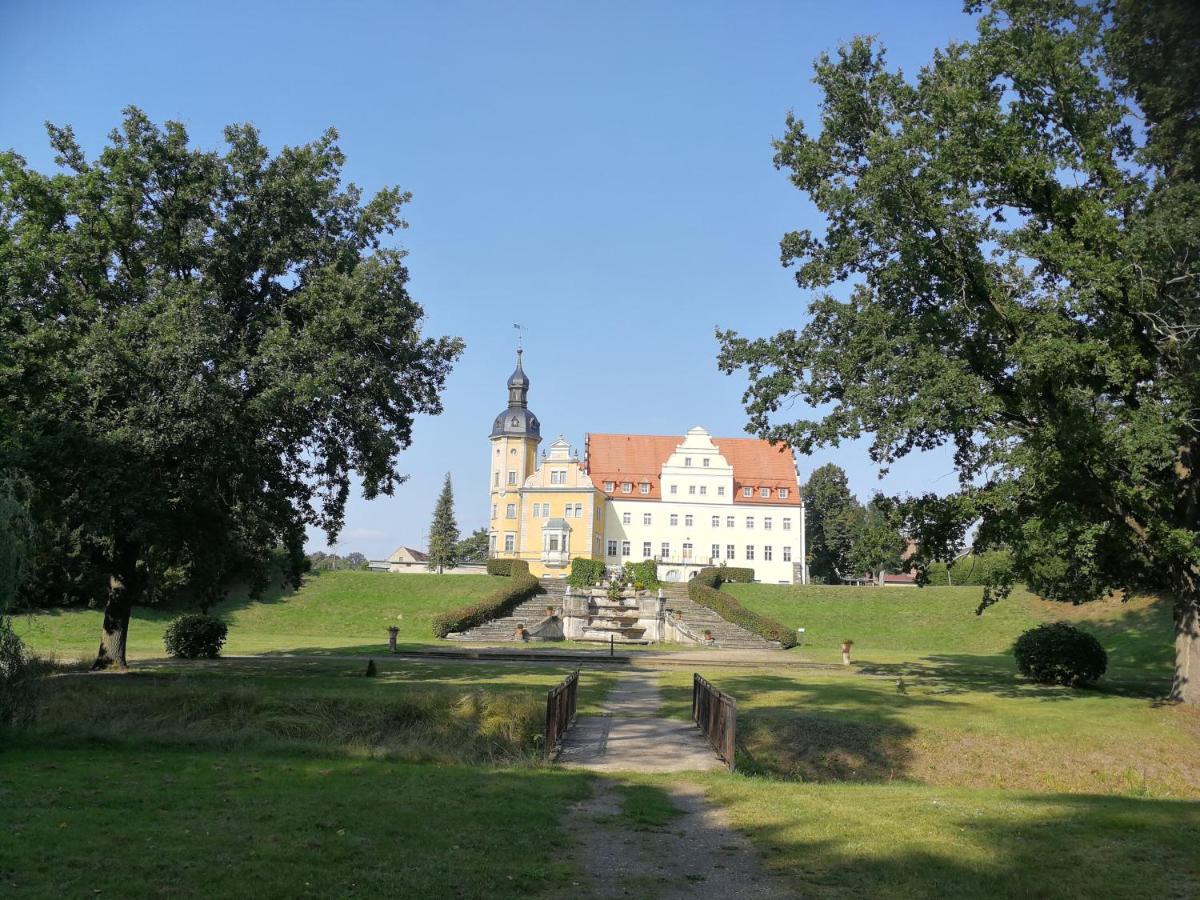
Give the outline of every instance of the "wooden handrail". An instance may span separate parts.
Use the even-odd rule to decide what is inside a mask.
[[[735,698],[718,690],[698,673],[694,673],[693,690],[692,717],[717,755],[725,762],[730,771],[734,771],[735,761],[737,706]]]

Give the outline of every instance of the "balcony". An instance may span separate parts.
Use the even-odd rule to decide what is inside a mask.
[[[567,567],[570,563],[570,552],[567,550],[544,549],[541,555],[541,562],[545,565],[551,567]]]

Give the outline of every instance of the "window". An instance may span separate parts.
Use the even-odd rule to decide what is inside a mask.
[[[664,560],[670,557],[670,546],[669,542],[662,542],[661,547],[661,555]]]
[[[650,558],[652,555],[651,542],[647,541],[642,544],[642,553],[644,558]]]
[[[791,547],[789,546],[784,546],[782,550],[782,558],[784,562],[791,562],[792,558]]]
[[[709,467],[710,463],[710,459],[708,457],[704,457],[702,462],[702,466],[705,467]]]
[[[763,561],[771,561],[773,557],[773,549],[771,545],[764,545],[763,550]]]
[[[720,558],[720,544],[712,544],[711,547],[711,559],[716,560]]]
[[[699,491],[700,495],[706,495],[707,493],[707,486],[703,485],[699,486]]]
[[[787,499],[790,494],[790,490],[787,488],[779,488],[778,493],[780,499]]]
[[[568,518],[572,517],[572,506],[569,504],[567,504],[564,509],[564,517]]]
[[[632,493],[632,483],[628,482],[622,482],[621,487],[621,492],[627,494]]]
[[[693,545],[689,542],[685,542],[682,546],[682,558],[686,560],[691,559],[693,554]]]
[[[684,518],[685,527],[692,527],[694,520],[693,515],[687,514]]]
[[[713,516],[711,520],[711,527],[716,528],[720,528],[720,516]]]
[[[641,482],[639,485],[639,489],[641,494],[646,495],[650,493],[650,484],[647,482]]]
[[[621,554],[624,558],[630,556],[631,550],[631,546],[630,542],[626,540],[622,542],[621,547]]]
[[[498,487],[500,482],[500,471],[495,471],[494,474],[494,479],[493,483],[495,487]]]
[[[729,528],[735,528],[735,516],[728,516],[726,520],[726,526]]]
[[[766,487],[762,487],[764,488],[760,488],[760,498],[769,498],[771,493],[770,488]]]
[[[583,514],[583,506],[580,502],[574,505],[575,513],[575,518],[582,518]]]
[[[566,470],[551,470],[551,485],[566,485]]]
[[[628,511],[622,514],[622,524],[627,525],[631,525],[631,515]]]
[[[671,484],[668,492],[672,495],[675,495],[677,492],[677,485]]]
[[[507,485],[516,485],[516,472],[513,470],[509,470],[507,474]]]
[[[718,486],[717,491],[718,496],[725,496],[725,486]]]
[[[736,557],[735,550],[735,546],[731,544],[726,545],[726,560],[734,560]]]
[[[782,529],[785,531],[791,531],[791,518],[786,517],[782,519]]]
[[[764,517],[763,524],[764,530],[772,530],[772,518],[768,517]]]
[[[669,524],[672,526],[678,526],[678,514],[671,514],[669,518]]]
[[[516,517],[515,504],[510,503],[506,505],[506,518],[512,519]]]
[[[496,549],[497,541],[497,535],[493,533],[489,535],[489,552],[494,553]]]
[[[540,517],[540,504],[535,502],[532,506],[532,514],[534,518]]]
[[[491,519],[496,519],[498,510],[497,504],[492,504]]]
[[[603,481],[603,487],[604,491],[608,492],[612,492],[615,486],[613,481]]]
[[[553,552],[559,552],[559,535],[555,534],[548,535],[547,550]]]
[[[743,496],[748,498],[753,496],[753,488],[746,486],[748,487],[743,487]]]
[[[696,493],[696,485],[689,485],[689,495],[695,495]]]
[[[754,545],[746,545],[746,553],[745,557],[747,561],[754,560],[755,556],[755,550]]]
[[[648,526],[652,524],[652,513],[643,513],[643,525]]]
[[[754,517],[748,516],[745,521],[746,527],[748,529],[753,529],[755,524]]]
[[[692,463],[692,458],[690,457],[685,457],[685,467],[691,467]]]
[[[506,552],[513,552],[515,548],[515,533],[505,533],[505,546],[504,548]]]
[[[607,556],[616,556],[618,547],[617,541],[613,540],[609,540],[607,543]]]

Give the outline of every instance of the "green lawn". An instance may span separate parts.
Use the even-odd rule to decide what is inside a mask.
[[[229,623],[229,638],[224,651],[228,655],[293,652],[379,653],[388,643],[387,627],[395,623],[400,629],[399,644],[406,649],[448,644],[433,637],[432,618],[440,612],[481,599],[496,590],[499,578],[485,575],[393,574],[364,572],[330,572],[309,576],[299,591],[272,590],[259,602],[240,594],[211,610]],[[99,610],[59,609],[18,616],[13,621],[18,634],[35,651],[68,657],[95,653],[102,615]],[[163,657],[162,636],[167,624],[181,612],[177,609],[138,607],[131,622],[128,651],[130,658]]]
[[[977,616],[975,612],[983,591],[977,587],[874,588],[740,584],[721,586],[747,607],[793,628],[806,628],[803,645],[794,652],[817,661],[840,661],[840,641],[852,639],[854,660],[889,663],[914,661],[925,658],[1011,667],[1010,646],[1021,632],[1044,621],[1067,620],[1096,634],[1110,654],[1109,667],[1122,677],[1169,678],[1173,663],[1173,627],[1169,602],[1151,597],[1137,597],[1126,603],[1114,598],[1076,607],[1042,600],[1019,588],[1008,598]]]
[[[588,794],[587,775],[548,769],[420,765],[344,757],[318,758],[279,751],[222,752],[161,746],[137,751],[109,748],[23,745],[0,754],[0,894],[25,897],[238,897],[523,897],[567,889],[575,873],[563,859],[565,837],[558,823],[565,807]]]

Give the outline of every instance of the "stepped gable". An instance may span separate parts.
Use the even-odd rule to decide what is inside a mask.
[[[604,492],[610,497],[626,500],[662,500],[660,476],[663,466],[680,445],[682,439],[677,435],[593,434],[586,435],[584,465],[596,487],[601,490],[606,482],[613,482],[613,490]],[[733,469],[733,503],[750,505],[800,505],[800,489],[790,448],[754,438],[715,438],[711,441]],[[622,481],[630,482],[635,486],[631,494],[620,493],[619,486]],[[763,487],[772,488],[771,498],[760,498],[759,491]],[[790,488],[789,496],[784,500],[778,497],[777,488]],[[637,486],[643,482],[650,483],[649,493],[643,494]],[[752,497],[742,497],[742,487],[754,488]]]

